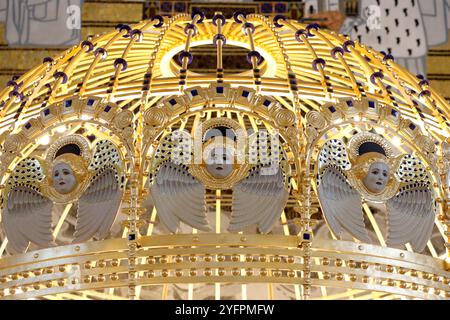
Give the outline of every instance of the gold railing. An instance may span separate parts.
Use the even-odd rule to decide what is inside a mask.
[[[444,299],[450,297],[450,272],[445,271],[444,261],[406,251],[357,243],[317,239],[313,241],[311,256],[311,279],[304,279],[301,274],[305,267],[298,236],[221,234],[196,234],[192,235],[170,235],[140,237],[133,270],[129,268],[127,239],[115,239],[50,248],[0,259],[0,292],[2,299],[22,299],[89,290],[128,287],[131,272],[137,286],[160,285],[174,283],[265,283],[301,285],[309,283],[314,287],[326,287],[380,292],[400,297],[424,299]]]

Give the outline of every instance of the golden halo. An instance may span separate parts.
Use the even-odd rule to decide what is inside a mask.
[[[205,140],[206,133],[211,129],[219,127],[225,127],[231,129],[235,134],[238,142],[245,142],[248,136],[246,131],[237,121],[227,118],[213,118],[202,123],[201,130],[201,135],[203,143]]]
[[[58,151],[62,148],[67,145],[73,144],[79,147],[80,151],[80,155],[84,161],[89,162],[91,157],[90,146],[88,140],[82,136],[78,134],[74,134],[72,135],[66,136],[59,139],[50,146],[46,154],[45,160],[51,163],[54,161],[57,156]]]
[[[376,134],[371,133],[367,132],[362,132],[357,134],[351,138],[348,145],[349,147],[349,158],[352,164],[356,162],[357,158],[361,156],[359,152],[360,147],[365,143],[371,142],[381,147],[384,151],[387,158],[391,158],[394,157],[394,153],[391,144],[384,138]],[[376,153],[375,151],[370,153]]]

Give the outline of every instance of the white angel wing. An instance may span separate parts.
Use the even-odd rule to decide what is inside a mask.
[[[86,241],[95,235],[98,239],[102,239],[106,237],[114,221],[121,201],[122,193],[117,177],[117,173],[112,169],[106,169],[93,180],[88,188],[80,198],[78,204],[78,211],[77,222],[74,237],[75,235],[74,243]]]
[[[371,243],[364,221],[364,217],[362,211],[361,197],[357,191],[348,183],[345,175],[338,167],[332,166],[323,169],[320,180],[318,184],[318,194],[323,213],[328,224],[335,235],[340,237],[344,229],[348,231],[352,236],[362,241]]]
[[[4,206],[2,214],[2,222],[5,233],[9,242],[9,249],[15,253],[21,253],[25,252],[30,242],[42,247],[46,247],[51,245],[53,241],[52,231],[51,227],[52,223],[52,209],[53,203],[46,197],[41,194],[36,186],[43,179],[44,175],[40,162],[34,158],[26,158],[17,165],[8,182],[7,193],[4,200]]]
[[[422,252],[425,248],[431,236],[435,220],[435,201],[431,187],[431,182],[421,161],[411,155],[407,155],[403,159],[397,174],[402,182],[407,184],[399,190],[398,194],[387,202],[388,213],[388,245],[402,245],[409,242],[416,252]]]
[[[365,242],[371,242],[367,230],[365,226],[360,194],[350,185],[344,172],[350,168],[350,163],[344,142],[338,139],[331,139],[325,143],[320,152],[318,162],[319,166],[318,185],[318,194],[323,213],[328,224],[331,229],[336,236],[340,237],[344,229],[348,231],[353,237]]]
[[[241,231],[246,227],[250,225],[256,224],[262,233],[269,233],[277,219],[279,218],[285,206],[289,196],[289,193],[284,186],[284,178],[281,168],[274,174],[263,175],[265,168],[257,167],[244,180],[236,184],[233,189],[233,195],[232,214],[230,224],[228,230],[232,232]]]
[[[206,215],[205,192],[205,187],[189,173],[187,166],[175,164],[171,162],[166,162],[159,169],[150,187],[150,193],[156,207],[158,216],[165,226],[173,233],[177,232],[181,221],[194,228],[205,231],[211,231]]]
[[[107,140],[102,140],[96,144],[94,151],[94,155],[91,163],[88,169],[97,171],[89,186],[80,198],[78,202],[78,211],[74,243],[86,241],[95,235],[97,239],[102,239],[106,237],[115,219],[121,202],[123,177],[118,173],[121,163],[119,152],[113,143]]]

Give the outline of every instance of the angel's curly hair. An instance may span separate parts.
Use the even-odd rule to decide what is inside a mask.
[[[367,175],[372,164],[376,162],[381,162],[385,164],[392,170],[392,161],[383,154],[378,152],[369,152],[362,155],[358,156],[352,166],[352,169],[357,177],[360,179],[362,179]],[[389,175],[391,178],[393,172],[391,171]]]
[[[49,178],[50,182],[53,182],[53,171],[55,166],[61,163],[64,163],[70,166],[76,178],[78,183],[84,178],[86,177],[87,170],[87,166],[85,162],[81,156],[76,155],[72,153],[66,153],[59,156],[55,159],[51,165],[51,170],[48,178]]]

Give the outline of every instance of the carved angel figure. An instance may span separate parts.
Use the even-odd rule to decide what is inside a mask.
[[[232,232],[241,231],[248,226],[256,225],[261,233],[269,233],[280,215],[288,199],[288,173],[286,159],[281,147],[271,145],[267,135],[258,140],[256,134],[250,137],[251,144],[249,149],[239,142],[230,126],[223,126],[217,119],[213,119],[218,125],[204,131],[202,138],[202,155],[200,163],[195,163],[193,148],[194,144],[188,133],[175,132],[165,138],[160,144],[155,154],[152,173],[150,177],[150,192],[156,207],[158,215],[165,226],[174,234],[179,229],[180,221],[194,228],[205,231],[211,230],[207,217],[205,197],[206,189],[215,190],[233,189],[232,214],[228,230]],[[250,150],[254,155],[252,162],[248,156],[242,164],[237,161],[240,155]],[[232,131],[231,135],[224,132],[228,130]],[[214,130],[218,134],[210,134]]]
[[[387,214],[387,245],[403,245],[409,243],[417,253],[423,251],[432,234],[435,218],[435,199],[432,187],[432,181],[420,159],[410,154],[395,156],[388,141],[378,135],[366,132],[355,135],[350,141],[348,150],[343,141],[334,139],[327,141],[321,150],[318,163],[318,194],[323,213],[327,222],[333,233],[340,237],[344,229],[354,237],[362,241],[371,243],[365,224],[362,209],[362,201],[370,201],[386,204]]]
[[[83,242],[94,236],[99,239],[106,237],[115,218],[121,201],[124,177],[122,173],[122,161],[117,147],[110,140],[102,140],[96,143],[91,152],[88,140],[79,135],[71,135],[60,139],[50,146],[45,159],[38,157],[29,157],[24,159],[17,164],[7,182],[5,190],[2,195],[2,224],[8,240],[9,249],[14,252],[25,252],[30,242],[42,247],[47,247],[53,245],[52,224],[52,211],[53,203],[64,204],[78,201],[78,211],[74,243]]]

